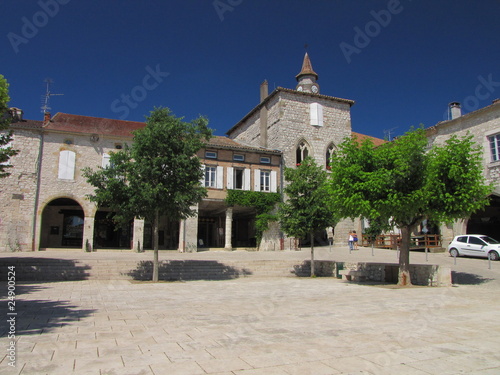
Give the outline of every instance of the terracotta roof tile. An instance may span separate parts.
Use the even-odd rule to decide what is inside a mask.
[[[145,127],[145,122],[139,122],[111,119],[85,116],[62,113],[58,113],[43,127],[48,130],[90,134],[108,135],[120,137],[133,137],[132,131]]]
[[[370,136],[355,132],[352,132],[352,137],[357,139],[356,140],[360,143],[361,143],[366,139],[370,139],[374,145],[375,146],[379,146],[385,143],[386,143],[386,141],[382,139]]]
[[[17,121],[12,123],[11,126],[14,127],[18,128],[35,129],[41,129],[43,125],[43,121],[33,120],[20,120],[22,121]]]

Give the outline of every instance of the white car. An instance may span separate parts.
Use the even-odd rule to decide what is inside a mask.
[[[491,260],[499,260],[500,248],[500,242],[486,235],[476,235],[470,234],[468,235],[463,235],[455,236],[452,242],[449,244],[448,249],[449,254],[453,257],[464,256],[488,257],[489,254]]]

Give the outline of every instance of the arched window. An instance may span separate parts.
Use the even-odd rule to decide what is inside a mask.
[[[309,151],[307,143],[305,141],[301,141],[303,142],[300,142],[296,150],[296,164],[299,165],[300,165],[303,160],[309,155]]]
[[[330,166],[332,156],[334,155],[335,151],[335,147],[333,143],[331,143],[328,147],[326,151],[326,157],[325,159],[326,163],[325,165],[327,170],[330,170],[331,168],[331,164]]]

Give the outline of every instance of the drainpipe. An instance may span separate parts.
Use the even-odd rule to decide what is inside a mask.
[[[42,126],[40,137],[40,144],[38,157],[36,171],[36,184],[34,204],[33,214],[32,229],[32,247],[31,251],[36,251],[35,247],[36,239],[37,213],[38,206],[40,193],[41,179],[41,172],[43,152],[44,142],[44,130]]]

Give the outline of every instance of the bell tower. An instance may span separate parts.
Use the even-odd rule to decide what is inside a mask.
[[[313,70],[311,62],[307,52],[305,54],[301,71],[296,77],[298,83],[295,90],[312,93],[319,94],[319,85],[315,82],[319,79],[317,73]]]

